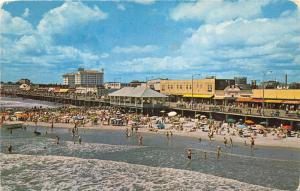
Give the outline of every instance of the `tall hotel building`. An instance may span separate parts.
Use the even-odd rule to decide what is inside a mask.
[[[104,71],[102,68],[100,71],[94,70],[86,70],[83,68],[79,68],[77,72],[75,73],[67,73],[63,75],[63,83],[64,85],[68,85],[70,87],[95,87],[102,86],[104,81],[103,82],[104,75]]]

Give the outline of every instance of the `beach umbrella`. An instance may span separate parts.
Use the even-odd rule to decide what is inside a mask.
[[[85,118],[82,116],[74,116],[73,119],[76,120],[83,120]]]
[[[246,128],[246,126],[244,125],[237,125],[237,127],[241,129]]]
[[[256,124],[251,120],[245,120],[245,124],[251,125]]]
[[[178,114],[174,111],[170,112],[168,114],[169,117],[173,117],[177,115]]]
[[[283,125],[282,128],[289,130],[293,129],[292,128],[292,126],[290,125]]]
[[[261,122],[258,124],[263,125],[268,125],[268,123],[266,122]]]
[[[162,123],[158,123],[160,124],[157,124],[157,128],[160,129],[164,129],[165,127],[166,126]]]
[[[228,123],[235,123],[235,119],[229,118],[225,121]]]
[[[260,130],[264,130],[266,128],[262,125],[256,125],[256,127],[255,125],[256,129]]]
[[[136,122],[131,120],[129,120],[128,123],[128,125],[132,125],[136,124]]]

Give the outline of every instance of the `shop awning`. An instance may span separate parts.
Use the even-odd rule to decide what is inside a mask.
[[[212,98],[213,96],[214,95],[204,94],[192,94],[194,95],[190,94],[184,94],[183,97],[187,97],[202,98]]]
[[[300,100],[285,100],[281,103],[286,104],[291,104],[300,105]]]
[[[61,89],[60,88],[59,93],[67,93],[68,91],[68,89]]]
[[[223,96],[216,96],[212,99],[217,100],[224,100],[226,98]]]
[[[259,103],[263,103],[265,101],[262,99],[252,99],[251,103],[252,102]]]
[[[252,102],[253,98],[247,97],[240,97],[239,99],[238,97],[236,101],[239,102]]]
[[[265,103],[282,103],[284,101],[282,100],[265,100]]]

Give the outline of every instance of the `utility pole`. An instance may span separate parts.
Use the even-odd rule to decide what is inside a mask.
[[[272,73],[272,71],[267,71],[263,72],[263,81],[262,79],[263,87],[263,95],[262,110],[262,114],[264,117],[265,103],[265,77],[267,73]]]
[[[194,83],[194,76],[198,76],[197,75],[201,76],[201,74],[192,74],[192,99],[191,108],[193,111],[194,97],[194,85],[193,87]]]

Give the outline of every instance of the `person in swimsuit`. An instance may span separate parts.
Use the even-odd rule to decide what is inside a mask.
[[[12,152],[12,146],[13,145],[9,144],[7,150],[10,155]]]
[[[217,159],[219,159],[220,158],[221,148],[219,145],[217,148]]]
[[[193,154],[191,149],[188,149],[187,152],[187,157],[190,161],[192,158],[192,154]]]

